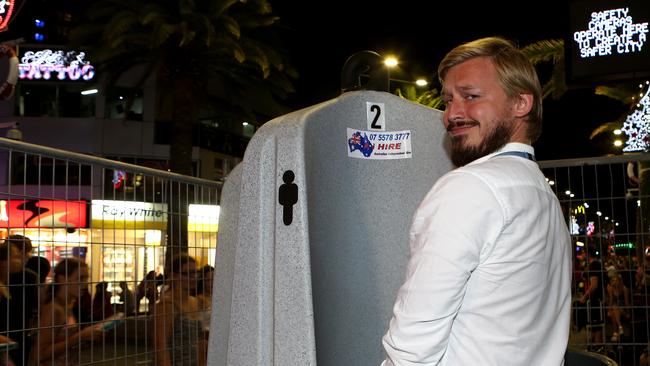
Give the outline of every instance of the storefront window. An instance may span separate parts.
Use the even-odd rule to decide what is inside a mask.
[[[15,115],[26,117],[77,117],[82,118],[95,117],[95,105],[96,93],[87,93],[94,90],[94,86],[85,84],[59,84],[22,82],[18,84],[16,92],[16,106]]]
[[[92,244],[97,255],[93,257],[92,276],[108,283],[108,291],[114,291],[113,295],[120,293],[119,282],[126,281],[131,290],[144,279],[149,272],[161,273],[164,265],[165,247],[163,243],[163,231],[167,226],[166,205],[135,201],[99,200],[93,200],[91,204],[92,232]],[[145,298],[141,300],[146,302],[138,305],[140,311],[146,312],[150,310]],[[113,303],[119,303],[119,298],[114,296]]]
[[[141,89],[120,87],[110,87],[106,93],[106,102],[105,117],[109,119],[124,119],[136,121],[142,121],[143,117],[143,93]],[[131,104],[129,108],[128,103]],[[126,111],[127,108],[130,110]]]
[[[69,257],[74,257],[79,258],[90,264],[92,255],[90,251],[90,230],[86,228],[78,228],[74,230],[70,230],[63,228],[48,228],[44,227],[32,228],[26,228],[4,228],[0,229],[0,239],[4,239],[11,235],[19,234],[26,237],[31,240],[33,247],[33,255],[46,258],[50,264],[52,268],[63,259]],[[51,272],[47,277],[51,279]]]
[[[216,253],[218,226],[218,222],[220,213],[220,205],[189,204],[188,231],[188,252],[197,260],[197,264],[215,266],[214,262]]]

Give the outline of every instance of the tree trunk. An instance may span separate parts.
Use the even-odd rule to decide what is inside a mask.
[[[641,204],[637,211],[637,235],[636,252],[639,265],[644,264],[645,252],[644,254],[645,248],[650,242],[648,235],[649,234],[650,218],[650,162],[640,162],[638,164],[639,190],[639,199]]]
[[[192,90],[192,80],[187,77],[177,77],[174,82],[173,113],[173,118],[171,131],[169,164],[171,172],[191,176],[193,172],[192,165],[192,134],[193,126],[197,119],[197,109]],[[168,187],[169,191],[167,235],[167,243],[168,249],[166,257],[167,263],[172,256],[180,252],[188,252],[188,210],[190,190],[187,183],[172,182]]]

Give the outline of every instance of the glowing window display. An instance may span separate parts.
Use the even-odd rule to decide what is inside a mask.
[[[43,200],[0,200],[0,227],[25,228],[29,227],[32,228],[44,227],[55,228],[75,228],[87,226],[86,207],[86,201]]]

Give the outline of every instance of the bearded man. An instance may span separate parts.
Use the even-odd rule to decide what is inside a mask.
[[[559,203],[535,161],[532,143],[540,136],[542,113],[541,88],[534,67],[513,43],[499,37],[488,37],[458,46],[445,56],[438,69],[445,106],[443,120],[451,142],[451,159],[458,168],[441,177],[425,197],[415,213],[410,232],[410,256],[405,281],[398,293],[388,331],[382,339],[387,356],[382,365],[439,365],[552,366],[563,365],[568,341],[571,299],[571,257],[570,236]]]

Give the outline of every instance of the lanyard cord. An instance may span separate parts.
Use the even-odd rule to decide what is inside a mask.
[[[505,151],[494,156],[509,155],[518,156],[532,161],[536,161],[535,157],[534,155],[527,152],[519,151]]]

